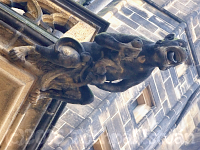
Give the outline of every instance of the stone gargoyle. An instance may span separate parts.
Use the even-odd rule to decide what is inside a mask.
[[[30,95],[30,103],[36,103],[38,99],[47,97],[75,104],[87,104],[93,102],[93,95],[87,84],[91,84],[96,86],[101,89],[112,92],[122,92],[135,85],[140,83],[150,76],[155,67],[159,67],[160,70],[165,70],[183,63],[187,58],[186,42],[180,39],[175,39],[174,34],[170,34],[165,37],[164,40],[160,40],[154,43],[140,37],[131,35],[108,33],[101,33],[96,36],[93,42],[86,42],[80,43],[71,38],[61,38],[53,45],[46,47],[37,45],[33,46],[22,46],[13,48],[9,53],[11,60],[24,64],[28,63],[28,69],[38,76],[37,82],[33,91]],[[119,79],[119,83],[115,81]]]

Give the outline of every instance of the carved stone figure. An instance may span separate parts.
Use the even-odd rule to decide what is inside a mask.
[[[121,92],[126,90],[131,87],[140,83],[150,76],[155,67],[159,67],[160,70],[165,70],[171,67],[178,65],[187,59],[186,42],[180,39],[175,39],[174,34],[170,34],[165,37],[164,40],[160,40],[154,43],[139,37],[130,35],[107,33],[101,33],[95,37],[94,42],[86,42],[80,43],[70,38],[65,38],[59,39],[57,43],[48,47],[38,46],[40,45],[30,46],[15,47],[9,54],[12,60],[17,61],[26,65],[30,71],[39,77],[34,90],[30,95],[32,103],[36,103],[39,98],[46,97],[55,98],[69,103],[86,104],[93,102],[93,95],[87,84],[92,84],[104,90],[114,92]],[[112,83],[112,81],[120,80],[122,81]]]

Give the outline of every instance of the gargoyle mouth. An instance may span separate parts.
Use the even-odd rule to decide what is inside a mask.
[[[181,47],[173,46],[169,46],[171,47],[167,47],[167,58],[169,62],[169,63],[174,64],[179,64],[186,60],[188,56],[185,48]]]
[[[169,61],[173,63],[177,63],[181,62],[182,59],[180,54],[177,52],[176,52],[171,51],[167,52],[167,57]]]

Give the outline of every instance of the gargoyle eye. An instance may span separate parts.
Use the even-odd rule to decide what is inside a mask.
[[[179,43],[179,46],[183,46],[183,43]]]
[[[173,34],[168,34],[165,38],[165,40],[174,40],[175,35]]]
[[[161,40],[159,40],[155,43],[158,44],[162,44],[163,41]]]

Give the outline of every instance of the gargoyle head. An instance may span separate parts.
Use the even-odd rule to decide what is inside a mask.
[[[155,59],[157,59],[156,61],[160,70],[165,70],[171,67],[177,66],[178,65],[182,63],[187,60],[188,56],[187,51],[187,43],[183,40],[174,38],[174,34],[169,34],[163,39],[165,40],[160,40],[156,42],[154,48],[156,56]]]

